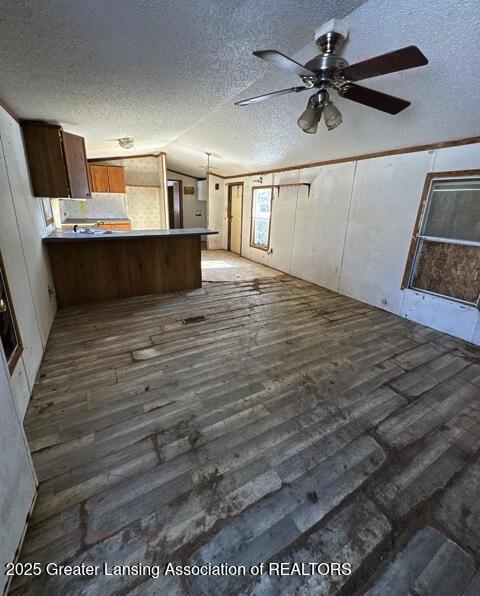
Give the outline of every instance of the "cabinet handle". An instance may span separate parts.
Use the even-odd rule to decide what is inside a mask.
[[[7,311],[7,304],[5,300],[4,299],[0,299],[0,313],[3,313]]]

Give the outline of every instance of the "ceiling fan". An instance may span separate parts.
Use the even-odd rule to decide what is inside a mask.
[[[239,101],[235,105],[243,106],[259,102],[274,96],[300,92],[310,89],[315,89],[315,93],[310,97],[306,108],[297,122],[304,132],[311,134],[316,133],[319,122],[323,114],[328,131],[342,123],[342,115],[329,98],[329,90],[334,89],[341,97],[390,114],[397,114],[410,105],[409,101],[355,84],[358,81],[427,64],[428,60],[418,48],[412,45],[351,65],[338,54],[348,35],[348,27],[341,21],[334,18],[315,32],[315,41],[321,53],[310,60],[304,65],[275,50],[265,50],[252,52],[256,56],[299,75],[303,82],[302,86],[293,87]]]

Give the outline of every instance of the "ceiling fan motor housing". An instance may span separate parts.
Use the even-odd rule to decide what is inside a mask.
[[[315,41],[321,53],[306,63],[304,67],[317,73],[317,77],[313,79],[314,85],[321,88],[329,86],[335,72],[339,69],[345,68],[349,63],[339,55],[340,50],[348,36],[348,27],[341,21],[337,19],[332,19],[315,31]]]
[[[339,19],[332,19],[315,31],[314,39],[318,47],[321,49],[322,53],[330,53],[334,54],[339,50],[339,46],[343,45],[348,36],[348,26]]]

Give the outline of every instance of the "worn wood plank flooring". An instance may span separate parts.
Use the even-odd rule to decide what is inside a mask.
[[[235,256],[235,275],[215,273],[228,281],[205,282],[202,290],[144,297],[58,311],[24,423],[40,483],[39,494],[21,554],[21,561],[101,564],[229,563],[243,565],[272,561],[294,563],[326,561],[351,563],[351,575],[180,577],[119,576],[15,578],[13,594],[331,594],[370,590],[371,594],[426,589],[446,583],[446,572],[435,559],[436,553],[451,553],[465,572],[457,584],[460,595],[478,583],[479,547],[480,350],[463,342],[295,278],[275,272],[260,278],[238,280],[242,260]],[[187,317],[205,317],[202,321],[186,324]]]

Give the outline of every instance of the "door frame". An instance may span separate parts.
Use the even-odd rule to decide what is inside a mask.
[[[240,211],[241,215],[240,230],[240,251],[239,255],[242,255],[243,226],[243,213],[244,191],[244,182],[235,182],[227,184],[228,189],[227,208],[227,226],[228,230],[227,239],[227,250],[231,252],[231,215],[232,193],[232,186],[242,186],[241,206]]]
[[[180,179],[171,178],[167,177],[167,187],[169,181],[176,182],[178,182],[179,186],[179,192],[180,214],[180,228],[183,228],[183,203],[184,199],[183,190],[183,181]],[[167,191],[167,202],[168,200],[168,189]],[[170,222],[168,222],[169,226],[170,228]]]
[[[17,339],[17,346],[7,364],[10,375],[12,375],[19,360],[23,352],[23,345],[19,329],[14,306],[8,282],[6,270],[1,252],[0,250],[0,274],[3,279],[5,292],[12,322]]]

